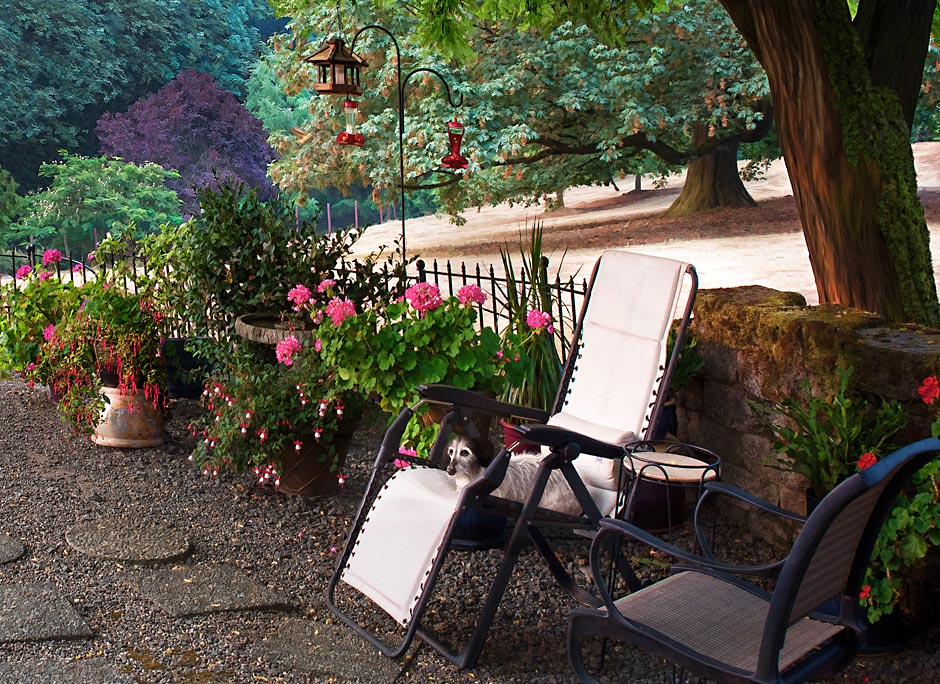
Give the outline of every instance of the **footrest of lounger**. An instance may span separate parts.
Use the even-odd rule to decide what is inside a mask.
[[[443,539],[457,508],[460,495],[453,478],[440,469],[425,467],[410,467],[397,472],[386,484],[376,499],[361,529],[341,578],[344,582],[362,593],[403,626],[409,623],[435,560],[441,552]]]

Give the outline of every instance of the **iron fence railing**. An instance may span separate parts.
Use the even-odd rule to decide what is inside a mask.
[[[453,296],[465,285],[476,284],[488,295],[485,303],[478,306],[478,321],[480,326],[489,326],[499,333],[511,323],[507,316],[507,276],[492,265],[468,264],[462,262],[455,266],[449,260],[442,264],[433,259],[430,266],[423,260],[416,260],[415,265],[416,272],[408,274],[407,282],[431,282],[439,287],[443,296]],[[549,295],[540,299],[550,301],[551,308],[548,312],[554,320],[556,342],[563,361],[567,357],[570,342],[569,338],[588,286],[586,279],[548,277],[549,261],[544,256],[539,266],[541,270],[540,279]],[[133,290],[134,284],[128,273],[149,274],[146,259],[140,254],[130,256],[129,268],[116,269],[116,260],[112,258],[90,264],[84,259],[76,260],[66,257],[55,265],[55,275],[60,280],[79,285],[96,276],[96,272],[107,272],[112,279],[117,273],[124,287]],[[23,279],[17,277],[17,270],[26,264],[35,269],[37,265],[37,256],[34,245],[30,245],[24,251],[0,255],[0,277],[4,284],[12,282],[15,289]],[[388,291],[398,290],[400,272],[385,265],[381,276]],[[175,336],[184,336],[191,328],[185,320],[164,320],[166,332]],[[522,271],[511,277],[523,301],[533,285]],[[351,270],[363,267],[355,261]],[[336,274],[341,277],[350,275],[345,272]]]

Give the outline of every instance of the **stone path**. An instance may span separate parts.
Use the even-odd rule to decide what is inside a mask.
[[[140,583],[141,594],[155,603],[163,610],[173,616],[178,617],[215,612],[270,608],[284,608],[290,605],[284,595],[260,585],[249,577],[226,565],[211,565],[207,566],[185,566],[155,571],[144,576]]]
[[[0,534],[0,564],[11,562],[20,558],[24,552],[24,548],[22,544],[8,535]]]
[[[66,532],[66,539],[69,545],[80,552],[99,559],[141,563],[153,563],[173,560],[183,557],[189,550],[189,543],[185,536],[166,525],[158,522],[117,520],[106,518],[74,526]]]
[[[229,566],[221,564],[141,568],[138,584],[141,597],[152,601],[157,609],[176,617],[224,611],[255,610],[289,607],[289,602],[283,594],[260,585],[249,576]],[[66,542],[76,551],[95,558],[124,563],[157,564],[182,558],[190,551],[190,543],[183,534],[160,521],[131,520],[109,517],[75,525],[65,533]],[[64,591],[50,583],[10,587],[0,586],[0,643],[93,638],[96,633],[73,607]],[[0,684],[133,684],[134,679],[104,663],[91,659],[64,663],[37,663],[29,669],[0,663]],[[286,657],[287,644],[304,643],[305,635],[317,639],[317,627],[305,627],[301,620],[271,644],[275,656]],[[0,563],[12,563],[24,556],[24,545],[6,534],[0,534]],[[351,681],[368,681],[368,677],[360,679],[354,667]],[[356,650],[351,650],[346,664],[357,660]],[[331,642],[339,639],[331,626]],[[317,666],[324,675],[329,671]]]

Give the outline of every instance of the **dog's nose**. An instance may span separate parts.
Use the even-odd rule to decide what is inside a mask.
[[[447,469],[447,473],[452,476],[456,474],[456,469],[455,465],[452,461],[448,466]]]

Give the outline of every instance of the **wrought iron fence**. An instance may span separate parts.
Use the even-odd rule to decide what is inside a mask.
[[[488,295],[486,303],[478,305],[478,321],[481,326],[488,326],[499,332],[509,325],[507,313],[507,277],[493,266],[471,265],[462,262],[455,266],[448,259],[443,265],[434,259],[429,267],[424,260],[416,260],[416,273],[408,275],[408,282],[431,282],[439,287],[443,296],[453,296],[465,285],[476,284]],[[567,357],[572,329],[587,290],[587,279],[571,277],[563,280],[558,274],[551,280],[548,275],[549,260],[543,256],[541,264],[541,282],[546,283],[547,299],[551,304],[550,314],[554,320],[556,342],[563,361]],[[91,263],[66,257],[55,265],[55,273],[59,280],[79,285],[96,276],[96,272],[117,273],[115,260]],[[16,273],[24,264],[36,269],[37,257],[34,245],[29,245],[25,251],[0,255],[0,275],[4,284],[12,282],[15,289],[22,280]],[[120,277],[125,288],[134,289],[134,283],[127,272],[148,274],[148,267],[143,255],[136,254],[131,257],[130,269],[123,269]],[[167,334],[182,336],[191,328],[185,320],[165,320]],[[386,265],[383,269],[383,278],[389,291],[393,291],[399,282],[400,273]],[[523,271],[511,278],[519,290],[520,297],[524,298],[532,286]],[[362,266],[354,262],[352,270]],[[338,273],[343,276],[349,273]]]

